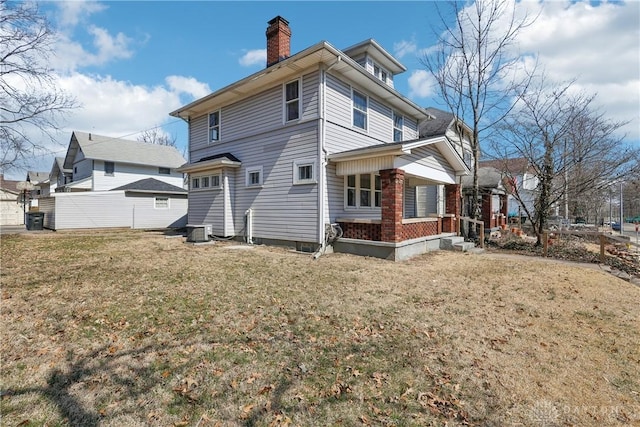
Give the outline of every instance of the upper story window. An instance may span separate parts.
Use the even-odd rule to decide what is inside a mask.
[[[199,189],[200,187],[200,179],[199,177],[195,177],[191,179],[191,188],[192,190]]]
[[[353,126],[366,130],[367,128],[367,120],[368,104],[368,100],[366,96],[360,93],[355,90],[354,89],[352,94],[353,102]]]
[[[463,160],[466,165],[470,168],[472,168],[472,160],[473,160],[472,156],[472,152],[468,150],[464,150],[463,155]]]
[[[114,174],[115,167],[114,162],[105,161],[104,164],[104,169],[105,175],[109,176],[113,176]]]
[[[220,110],[209,114],[209,142],[216,142],[220,140]]]
[[[163,167],[159,167],[158,173],[162,175],[170,175],[171,171],[170,168]]]
[[[373,71],[374,76],[385,83],[387,83],[389,74],[385,69],[374,63],[374,69],[373,67],[374,73]]]
[[[290,82],[285,85],[285,121],[291,121],[299,119],[300,115],[300,83],[299,79],[294,81]]]
[[[404,117],[394,111],[393,114],[393,140],[394,142],[398,142],[403,140],[403,133]]]

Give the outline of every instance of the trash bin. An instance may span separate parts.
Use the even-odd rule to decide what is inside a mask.
[[[44,212],[28,212],[27,217],[26,226],[27,230],[43,230]]]

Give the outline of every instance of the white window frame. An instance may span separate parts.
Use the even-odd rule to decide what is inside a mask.
[[[376,177],[380,177],[379,173],[371,173],[367,174],[352,174],[344,176],[344,210],[381,210],[382,192],[382,186],[380,181],[380,189],[375,189]],[[370,175],[371,188],[366,189],[371,192],[370,196],[371,206],[361,206],[361,185],[360,181],[361,175]],[[355,206],[348,206],[348,189],[353,188],[355,189]],[[351,175],[355,175],[355,187],[348,187],[348,177]],[[376,194],[379,194],[380,206],[376,206]]]
[[[404,136],[404,117],[402,114],[398,114],[395,110],[393,111],[392,112],[392,129],[393,127],[392,134],[393,132],[392,138],[394,142],[399,142],[403,140]],[[399,118],[401,122],[400,125],[402,127],[396,127],[396,118]],[[396,131],[400,131],[400,139],[396,139]]]
[[[170,198],[166,196],[155,196],[154,199],[154,209],[158,209],[163,210],[170,209]],[[166,200],[166,206],[158,206],[158,200],[161,199]]]
[[[300,78],[292,80],[283,84],[283,123],[294,122],[299,121],[301,117],[302,95],[302,82]],[[298,97],[291,100],[287,100],[287,86],[292,83],[298,83]],[[297,117],[293,119],[288,119],[288,105],[294,102],[298,103],[297,113]]]
[[[194,191],[196,190],[200,190],[200,178],[199,176],[195,176],[190,178],[190,190]]]
[[[352,127],[366,132],[368,129],[368,117],[369,97],[365,94],[357,90],[352,88],[351,100],[352,102]],[[356,107],[355,98],[355,94],[362,95],[365,99],[365,103],[366,103],[364,111]],[[364,114],[364,128],[360,127],[355,124],[355,114],[356,110]]]
[[[221,138],[221,110],[217,110],[217,111],[210,112],[207,117],[208,123],[207,121],[208,127],[208,143],[215,143],[220,142]],[[218,120],[217,125],[213,126],[211,126],[211,116],[215,114],[217,114]],[[212,129],[216,129],[217,127],[217,139],[212,139],[211,134]]]
[[[210,188],[215,189],[221,189],[222,187],[222,174],[220,173],[216,173],[218,174],[212,174],[210,177],[210,184],[211,182]],[[216,184],[214,184],[214,178],[217,178],[218,183]]]
[[[191,184],[190,191],[204,191],[213,189],[216,190],[222,188],[222,173],[211,173],[209,174],[200,174],[192,176],[190,180]],[[214,185],[214,178],[217,178],[218,185]],[[194,181],[197,181],[197,187],[193,186]]]
[[[263,183],[263,167],[261,166],[257,166],[253,167],[250,167],[246,169],[245,178],[245,186],[248,187],[253,188],[257,188],[262,187]],[[257,183],[251,183],[251,177],[250,179],[251,174],[255,173],[259,173],[259,182]]]
[[[317,183],[316,172],[316,159],[313,158],[309,159],[304,159],[294,160],[293,163],[292,174],[293,172],[293,184],[296,185],[313,184]],[[301,167],[311,167],[311,177],[307,179],[301,179],[299,173]]]

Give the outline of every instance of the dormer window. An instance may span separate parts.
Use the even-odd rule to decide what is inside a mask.
[[[389,74],[388,71],[378,65],[378,64],[374,63],[373,72],[374,76],[386,84],[388,84],[388,78]]]

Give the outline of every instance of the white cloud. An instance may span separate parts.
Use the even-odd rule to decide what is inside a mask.
[[[426,70],[418,70],[412,72],[408,80],[409,88],[409,97],[413,97],[424,98],[430,97],[434,95],[435,80],[434,80],[432,75]]]
[[[58,8],[57,18],[58,24],[62,27],[74,27],[82,20],[86,19],[93,14],[104,10],[108,7],[101,3],[94,1],[64,1],[57,4]]]
[[[165,80],[171,91],[179,94],[184,93],[189,95],[195,99],[203,97],[211,93],[211,91],[208,84],[199,82],[194,77],[174,76],[168,76]]]
[[[520,72],[526,66],[529,71],[537,56],[538,71],[544,71],[549,80],[560,84],[575,80],[574,89],[597,95],[595,102],[613,121],[632,121],[623,129],[632,140],[640,140],[640,118],[638,112],[640,97],[640,35],[638,28],[638,17],[640,13],[640,1],[595,3],[584,1],[559,0],[555,1],[511,1],[505,10],[515,6],[516,17],[537,17],[534,22],[520,32],[516,45],[511,47],[510,53],[521,57]],[[505,18],[498,26],[499,30],[509,24]]]
[[[267,53],[266,49],[257,49],[255,50],[250,50],[245,53],[239,60],[239,64],[243,66],[263,65],[266,64],[266,57]]]
[[[583,2],[556,1],[539,4],[524,2],[516,4],[521,8],[534,8],[531,13],[539,13],[537,20],[520,34],[519,46],[522,53],[537,53],[540,65],[551,79],[560,82],[576,79],[575,88],[597,95],[595,102],[612,120],[631,121],[624,129],[630,138],[636,140],[640,139],[640,118],[638,114],[640,99],[640,41],[637,21],[640,11],[640,2],[603,2],[597,5]]]
[[[393,48],[395,56],[400,59],[409,54],[416,54],[418,49],[415,40],[408,41],[404,40],[393,44]]]

